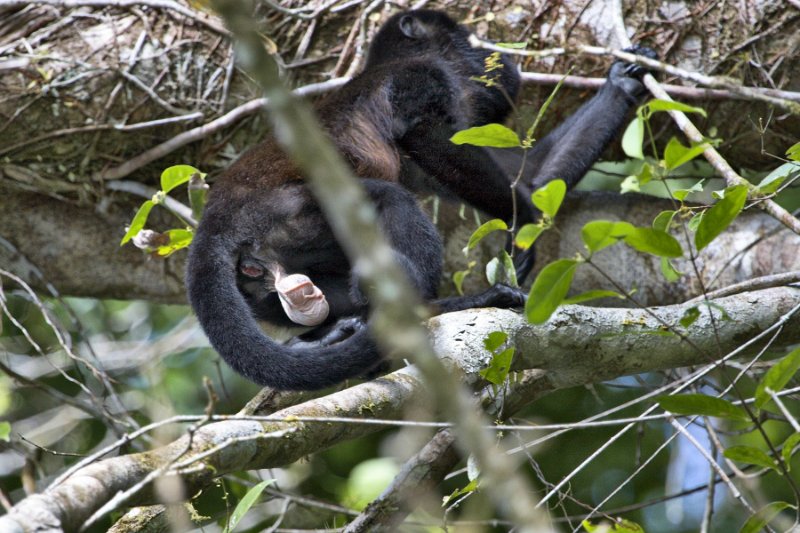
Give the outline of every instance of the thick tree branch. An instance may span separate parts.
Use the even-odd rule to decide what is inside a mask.
[[[717,322],[721,344],[714,344],[707,310],[703,308],[701,318],[682,332],[687,340],[652,334],[662,326],[649,313],[656,313],[663,321],[674,325],[691,304],[669,306],[646,311],[565,306],[546,325],[530,326],[518,313],[502,310],[474,310],[435,317],[430,323],[438,354],[465,372],[468,381],[478,381],[477,371],[489,358],[480,341],[487,333],[500,329],[507,331],[517,347],[516,368],[542,368],[505,400],[510,412],[551,390],[612,379],[619,376],[687,365],[705,365],[732,351],[741,356],[762,346],[760,341],[742,343],[742,339],[764,339],[782,328],[774,348],[800,342],[800,289],[776,288],[723,298],[716,301],[734,320]],[[368,424],[296,421],[305,417],[329,417],[363,419],[400,419],[410,404],[425,396],[425,386],[417,370],[410,366],[385,377],[276,412],[273,417],[286,423],[261,420],[228,420],[209,424],[167,446],[149,452],[107,459],[82,468],[57,485],[18,503],[9,514],[0,518],[0,530],[12,533],[35,529],[45,524],[72,532],[118,492],[129,490],[156,469],[165,468],[165,475],[180,474],[190,494],[225,473],[281,466],[345,440],[358,438],[382,427]],[[120,505],[157,503],[148,484]],[[426,476],[425,467],[410,462],[408,476],[419,466],[418,474]],[[700,353],[691,346],[702,347]]]

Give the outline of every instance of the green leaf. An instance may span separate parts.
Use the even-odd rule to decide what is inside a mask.
[[[644,155],[642,149],[644,138],[644,119],[638,114],[627,127],[623,135],[621,143],[624,152],[628,157],[638,159],[644,159]]]
[[[511,147],[518,147],[522,145],[517,134],[509,128],[501,124],[493,124],[474,127],[460,131],[455,134],[450,138],[451,142],[458,145],[467,144],[477,146],[485,146],[502,148]]]
[[[629,175],[621,182],[620,187],[620,193],[625,194],[631,192],[640,192],[640,183],[638,177],[633,175]]]
[[[687,189],[679,189],[673,192],[673,197],[679,201],[682,202],[687,198],[689,194],[694,193],[698,193],[703,191],[703,186],[704,180],[700,180],[700,181],[694,184],[691,188]]]
[[[696,232],[700,225],[704,216],[705,211],[701,211],[692,216],[687,225],[688,229],[693,232]]]
[[[668,232],[669,228],[676,213],[676,211],[672,210],[666,210],[659,213],[655,218],[652,224],[652,228],[657,231]]]
[[[588,250],[592,253],[594,253],[623,239],[636,228],[628,222],[616,222],[601,220],[589,222],[582,227],[581,236]]]
[[[660,257],[660,269],[664,277],[667,282],[672,283],[678,280],[683,274],[675,268],[675,267],[669,259],[665,257]]]
[[[513,261],[509,255],[505,250],[501,250],[498,255],[486,264],[486,276],[489,283],[493,285],[499,283],[507,284],[513,287],[518,287],[515,268]]]
[[[484,340],[484,346],[489,352],[493,352],[500,348],[508,339],[508,334],[502,331],[496,331],[488,334]]]
[[[525,308],[525,312],[529,322],[536,324],[545,322],[557,308],[568,292],[578,261],[571,259],[560,259],[545,266],[540,272],[533,283]]]
[[[673,237],[666,232],[644,227],[636,227],[625,237],[625,243],[638,251],[655,255],[661,257],[675,258],[683,255],[680,243]]]
[[[443,506],[447,505],[459,497],[466,494],[473,492],[478,489],[478,479],[474,479],[463,488],[454,490],[450,495],[443,498]]]
[[[0,441],[4,441],[8,442],[10,439],[11,426],[10,422],[6,421],[2,421],[0,424]]]
[[[684,146],[674,137],[672,137],[665,148],[664,157],[665,163],[667,170],[673,170],[695,158],[711,145],[704,143],[694,144],[689,147]]]
[[[772,520],[782,511],[788,508],[794,509],[796,507],[786,502],[777,501],[768,504],[763,507],[755,514],[748,519],[740,530],[740,533],[758,533],[762,531],[768,523]]]
[[[692,106],[675,101],[670,101],[658,99],[655,99],[648,102],[645,106],[651,115],[652,112],[676,110],[686,113],[698,113],[705,117],[707,116],[705,110],[701,108]]]
[[[270,480],[265,480],[252,487],[239,502],[233,512],[227,525],[224,530],[224,533],[229,533],[233,531],[243,517],[256,502],[265,488],[276,481],[272,479]]]
[[[151,210],[155,204],[149,200],[143,203],[135,215],[126,233],[120,242],[120,246],[122,246],[139,233],[144,227]]]
[[[787,158],[794,161],[800,161],[800,142],[793,145],[787,149],[786,154]]]
[[[157,254],[162,257],[166,257],[178,250],[188,247],[191,243],[194,234],[192,230],[184,229],[172,229],[165,232],[165,235],[169,237],[168,245],[159,246],[156,250]]]
[[[455,272],[453,275],[453,281],[459,294],[459,295],[463,295],[463,282],[467,275],[470,274],[476,263],[475,261],[470,261],[467,266],[465,270]]]
[[[781,391],[789,381],[800,369],[800,348],[797,348],[784,357],[768,370],[758,385],[755,394],[755,406],[760,409],[767,405],[773,398],[765,391],[768,388],[776,393]]]
[[[593,524],[587,520],[582,521],[582,525],[588,533],[644,533],[644,529],[638,524],[632,521],[625,519],[614,519],[617,521],[610,523],[606,520],[602,521],[597,524]]]
[[[529,223],[522,226],[515,237],[515,245],[522,250],[526,250],[530,248],[536,240],[543,232],[545,228],[540,224],[535,224]]]
[[[723,399],[701,394],[683,394],[681,395],[662,396],[658,398],[658,403],[662,408],[675,414],[684,415],[694,415],[709,416],[729,419],[746,421],[750,419],[745,410]]]
[[[508,229],[506,222],[500,219],[493,219],[483,224],[472,234],[464,251],[465,253],[470,250],[474,249],[481,240],[489,234],[495,231],[507,231]]]
[[[563,201],[567,190],[566,183],[559,178],[548,183],[544,186],[536,190],[532,195],[532,200],[535,206],[540,209],[543,213],[551,218],[555,217]]]
[[[486,264],[485,271],[486,278],[490,285],[494,285],[502,282],[503,278],[502,266],[499,259],[495,257]]]
[[[563,300],[561,304],[578,304],[586,301],[609,297],[619,298],[624,300],[626,296],[614,291],[608,290],[590,290]]]
[[[167,168],[162,172],[160,180],[162,192],[163,190],[166,194],[179,185],[188,182],[192,175],[196,173],[204,177],[205,175],[201,173],[198,169],[188,165],[176,165]]]
[[[735,461],[772,469],[778,472],[780,472],[775,461],[765,452],[757,448],[741,445],[743,446],[733,446],[725,450],[723,455],[727,458]]]
[[[504,48],[515,49],[524,49],[528,46],[526,42],[499,42],[495,44],[494,42],[495,46],[499,46]]]
[[[788,162],[783,164],[775,169],[762,179],[762,180],[757,186],[759,192],[763,194],[769,194],[773,193],[778,189],[785,179],[795,172],[800,172],[800,165],[793,162]]]
[[[704,248],[718,236],[721,232],[725,230],[741,211],[747,198],[747,187],[744,185],[737,185],[725,189],[724,197],[706,211],[698,226],[695,236],[695,244],[698,251]]]
[[[685,311],[682,317],[679,321],[682,327],[687,328],[693,324],[699,317],[700,313],[699,309],[695,305]]]
[[[794,450],[800,443],[800,431],[791,435],[784,441],[782,451],[782,457],[787,470],[790,470],[791,458],[793,454]]]
[[[515,347],[511,347],[493,356],[489,366],[478,373],[489,382],[495,385],[502,385],[505,381],[509,373],[512,359],[515,351]]]

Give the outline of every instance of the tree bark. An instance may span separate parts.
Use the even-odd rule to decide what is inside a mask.
[[[776,288],[719,299],[715,302],[735,320],[729,323],[718,318],[713,325],[706,310],[697,322],[682,330],[683,339],[653,335],[663,323],[676,324],[692,303],[645,310],[623,310],[568,306],[559,310],[546,325],[532,326],[516,313],[505,310],[475,310],[445,315],[431,320],[432,339],[440,356],[462,372],[467,382],[480,383],[476,372],[490,358],[480,342],[488,333],[500,329],[507,332],[517,348],[515,370],[542,368],[533,381],[521,380],[515,398],[513,386],[507,404],[520,407],[552,390],[611,379],[619,376],[681,366],[711,364],[728,354],[745,355],[757,350],[760,345],[741,346],[743,338],[766,338],[783,326],[774,348],[800,342],[800,288]],[[425,396],[424,384],[414,367],[407,367],[384,377],[274,413],[274,421],[259,419],[227,420],[206,424],[168,446],[148,452],[105,459],[79,469],[58,480],[45,491],[22,500],[8,514],[0,518],[0,530],[11,533],[34,530],[76,530],[114,497],[112,508],[156,502],[149,479],[178,473],[186,485],[185,493],[191,494],[225,473],[282,466],[343,441],[358,438],[384,426],[331,420],[349,419],[399,419],[412,402]],[[715,336],[714,328],[720,344],[708,345]],[[134,486],[139,490],[125,493]]]

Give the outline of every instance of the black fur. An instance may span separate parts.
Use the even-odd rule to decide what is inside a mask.
[[[213,346],[231,367],[252,381],[280,389],[317,389],[371,372],[382,360],[364,325],[368,306],[356,276],[295,166],[271,137],[237,159],[215,185],[190,251],[186,279],[189,300]],[[407,157],[449,192],[499,218],[511,219],[512,194],[518,194],[518,222],[533,221],[536,212],[529,200],[528,183],[514,193],[496,153],[475,147],[454,145],[447,139],[459,129],[505,119],[520,85],[516,69],[505,59],[495,88],[471,80],[483,74],[487,52],[468,46],[468,32],[440,11],[420,10],[392,16],[374,37],[364,71],[316,107],[322,125],[363,183],[378,212],[382,229],[411,281],[426,301],[435,299],[442,269],[442,244],[435,229],[406,188],[410,174],[400,162]],[[328,319],[321,327],[289,343],[281,345],[260,331],[256,318],[280,326],[292,326],[270,284],[269,265],[278,264],[289,274],[306,274],[324,293],[331,307]],[[496,285],[481,295],[434,300],[436,310],[443,312],[481,306],[518,307],[525,299],[521,290]],[[615,97],[604,113],[594,105],[566,129],[587,130],[589,119],[625,113],[631,105]],[[545,168],[562,167],[575,174],[583,164],[568,166],[561,155],[551,159],[545,154],[535,156]],[[601,140],[587,141],[598,154],[607,141],[603,135]],[[556,130],[557,138],[569,142],[570,131]],[[528,177],[531,184],[540,176],[534,172]]]

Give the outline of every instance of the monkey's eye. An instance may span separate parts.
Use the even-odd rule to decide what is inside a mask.
[[[247,277],[255,279],[263,277],[264,273],[264,269],[259,265],[249,262],[240,263],[239,268],[240,272]]]

